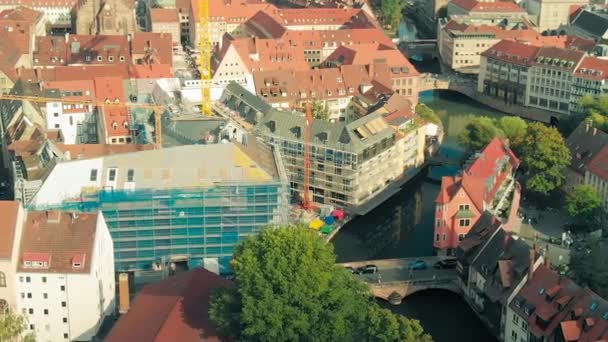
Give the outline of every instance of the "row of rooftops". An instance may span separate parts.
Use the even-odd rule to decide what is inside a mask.
[[[450,4],[458,7],[467,12],[472,13],[513,13],[525,15],[526,11],[520,7],[514,2],[510,1],[488,1],[466,0],[451,0]]]
[[[608,339],[608,302],[587,288],[580,286],[570,279],[551,269],[546,260],[539,260],[540,253],[536,246],[530,247],[523,241],[518,239],[504,229],[498,219],[488,212],[484,212],[458,247],[457,256],[463,267],[463,276],[467,276],[472,267],[486,279],[482,294],[494,303],[505,304],[521,282],[525,280],[524,284],[514,295],[513,299],[509,304],[509,308],[527,322],[531,335],[537,338],[572,342],[577,341],[603,341]],[[514,319],[507,316],[508,321]]]
[[[580,78],[598,81],[608,78],[608,60],[588,55],[585,51],[549,46],[542,46],[540,47],[508,40],[502,40],[481,54],[484,57],[527,67],[536,66],[557,69],[572,73],[572,75]]]
[[[173,46],[171,35],[167,33],[138,32],[132,35],[76,35],[66,34],[65,37],[50,36],[36,37],[36,46],[33,54],[34,66],[49,66],[79,64],[100,64],[123,63],[132,63],[132,58],[136,56],[142,57],[147,54],[155,53],[157,62],[164,64],[173,65]]]

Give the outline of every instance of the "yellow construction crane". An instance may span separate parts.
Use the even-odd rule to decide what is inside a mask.
[[[55,98],[31,96],[7,95],[0,95],[0,100],[12,100],[36,102],[42,103],[53,102],[59,102],[63,104],[77,104],[90,105],[100,107],[116,107],[139,108],[152,110],[154,112],[155,120],[155,144],[157,148],[162,148],[162,127],[161,116],[164,110],[163,106],[151,104],[124,102],[112,102],[84,101]],[[132,114],[128,113],[129,117]]]
[[[201,70],[201,84],[202,106],[202,113],[206,116],[212,116],[211,84],[212,74],[211,65],[212,47],[210,33],[210,19],[209,2],[214,0],[198,0],[199,4],[199,42],[200,58],[199,62]]]

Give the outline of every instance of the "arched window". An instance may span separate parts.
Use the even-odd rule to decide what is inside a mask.
[[[0,271],[0,287],[6,287],[6,277],[4,273]]]

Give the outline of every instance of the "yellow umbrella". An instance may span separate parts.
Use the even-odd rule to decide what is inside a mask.
[[[313,229],[318,230],[323,226],[326,224],[321,220],[318,218],[316,218],[309,224],[309,228]]]

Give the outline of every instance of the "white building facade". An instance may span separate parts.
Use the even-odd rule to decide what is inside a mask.
[[[75,253],[70,260],[72,271],[53,271],[56,264],[64,261],[57,256],[54,260],[53,253],[28,253],[23,246],[18,268],[16,286],[18,311],[27,317],[27,332],[34,332],[37,341],[89,341],[95,336],[105,317],[111,315],[115,310],[114,260],[112,240],[102,214],[98,213],[95,219],[94,236],[90,253]],[[69,214],[62,214],[61,220],[69,220]],[[52,224],[44,229],[53,229]],[[44,254],[48,255],[48,261],[44,259]],[[89,268],[86,273],[79,270]],[[74,220],[80,220],[77,216]]]

